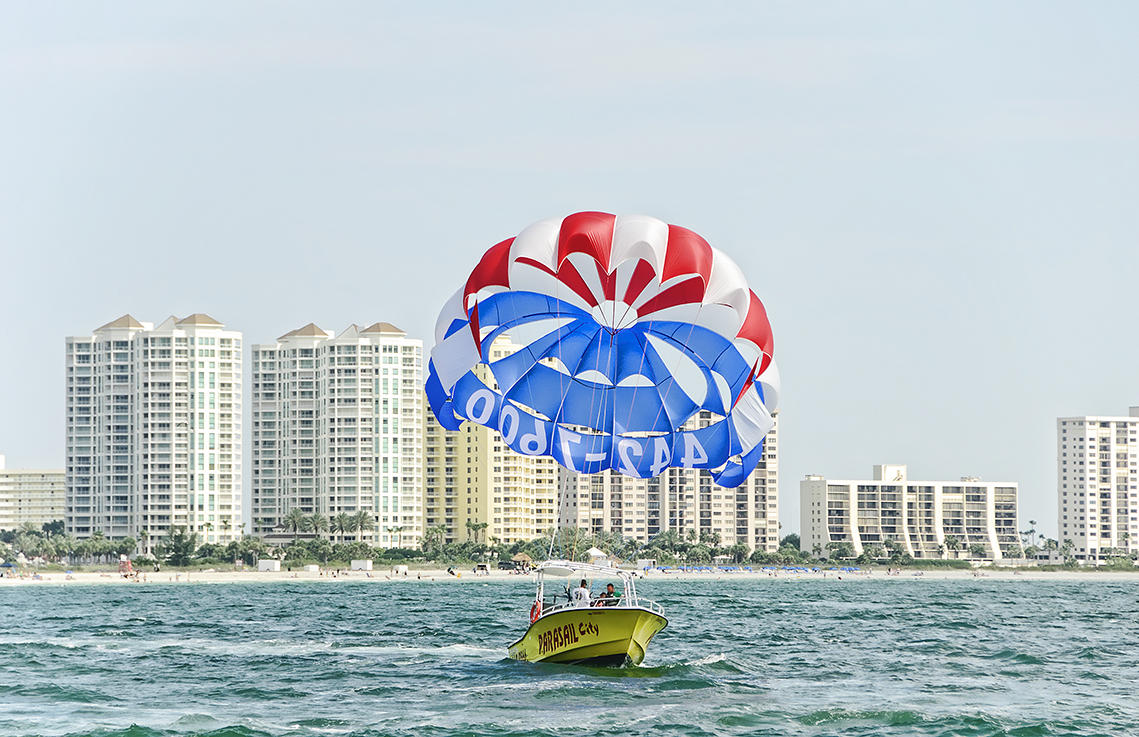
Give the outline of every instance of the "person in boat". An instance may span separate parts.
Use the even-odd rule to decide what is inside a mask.
[[[571,591],[571,600],[574,605],[578,607],[586,607],[590,606],[591,596],[586,579],[582,579],[579,586]]]
[[[608,583],[606,589],[597,598],[594,603],[594,606],[615,606],[618,602],[619,596],[615,591],[614,583]]]

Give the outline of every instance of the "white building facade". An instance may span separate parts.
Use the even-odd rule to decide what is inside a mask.
[[[1057,418],[1057,473],[1059,542],[1063,545],[1070,540],[1071,554],[1081,562],[1096,564],[1116,556],[1125,556],[1139,551],[1139,469],[1136,464],[1139,446],[1139,407],[1130,407],[1129,416],[1090,416]]]
[[[252,505],[253,531],[259,534],[281,533],[285,516],[293,509],[328,517],[368,512],[374,523],[350,536],[383,547],[417,547],[423,531],[423,439],[422,344],[394,326],[382,322],[363,328],[352,325],[337,336],[312,324],[285,334],[274,343],[252,347]]]
[[[720,545],[746,544],[752,551],[775,552],[779,544],[778,499],[778,417],[776,413],[775,424],[764,439],[764,455],[754,471],[738,488],[722,487],[713,483],[710,472],[695,469],[669,468],[653,479],[636,479],[611,471],[590,475],[575,473],[559,467],[558,500],[559,526],[565,528],[575,527],[591,532],[611,532],[646,543],[661,533],[672,531],[684,537],[693,530],[700,539],[718,540]],[[706,426],[713,418],[703,411],[689,423],[692,428]]]
[[[65,474],[63,470],[19,469],[6,469],[4,456],[0,454],[0,530],[14,530],[27,523],[41,529],[44,524],[64,520],[65,504]]]
[[[857,556],[870,546],[885,546],[887,541],[899,544],[906,553],[917,559],[974,558],[1000,560],[1006,557],[1020,557],[1017,511],[1018,484],[1014,482],[986,482],[974,477],[964,477],[957,481],[910,481],[905,465],[876,465],[870,480],[835,480],[812,474],[800,482],[801,550],[817,555],[826,555],[831,543],[849,543]]]
[[[66,523],[68,532],[82,539],[99,532],[110,538],[158,539],[172,527],[185,527],[205,542],[227,542],[242,534],[242,335],[200,312],[182,319],[171,317],[156,326],[126,315],[101,327],[88,336],[66,338]]]

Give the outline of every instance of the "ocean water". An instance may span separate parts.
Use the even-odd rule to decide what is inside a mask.
[[[1107,580],[1076,582],[890,579],[868,580],[729,580],[645,581],[640,589],[665,605],[671,625],[656,638],[642,667],[613,669],[519,663],[505,659],[505,648],[526,626],[531,585],[527,582],[296,582],[269,584],[170,584],[12,587],[0,589],[0,736],[77,735],[106,737],[355,735],[414,736],[660,735],[931,736],[1139,735],[1139,583]]]

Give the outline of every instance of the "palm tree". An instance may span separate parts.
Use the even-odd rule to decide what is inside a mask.
[[[429,559],[433,560],[441,553],[444,542],[446,530],[445,525],[428,526],[421,540],[421,548]]]
[[[142,529],[139,534],[143,547],[143,555],[149,555],[150,552],[149,547],[149,533],[146,529]]]
[[[1037,533],[1036,524],[1037,526],[1037,520],[1029,520],[1029,529],[1021,532],[1021,535],[1030,538],[1028,544],[1035,548],[1035,537]]]
[[[361,540],[361,535],[365,532],[372,530],[374,527],[375,521],[371,513],[365,510],[359,510],[353,517],[353,531],[357,531],[357,541]]]
[[[402,548],[402,532],[406,529],[405,526],[393,526],[385,528],[390,534],[394,533],[397,537],[397,545],[394,547]]]
[[[332,523],[333,527],[341,534],[341,542],[343,542],[345,534],[355,531],[356,527],[356,516],[344,512],[340,512],[333,518]]]
[[[291,530],[294,535],[294,541],[295,543],[301,531],[306,531],[309,529],[310,521],[303,511],[298,508],[292,508],[282,520],[286,530]]]
[[[958,537],[950,535],[945,537],[945,544],[948,549],[954,553],[954,558],[959,557],[955,554],[961,549],[962,543]]]
[[[329,522],[328,518],[318,512],[314,512],[309,518],[309,528],[319,537],[321,532],[325,532],[329,530]]]

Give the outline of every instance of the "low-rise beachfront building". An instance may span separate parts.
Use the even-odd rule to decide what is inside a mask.
[[[859,555],[872,546],[885,547],[888,541],[898,545],[912,557],[920,559],[971,558],[997,560],[1008,557],[1020,557],[1017,510],[1018,485],[1014,482],[986,482],[974,477],[963,477],[958,481],[917,481],[909,479],[906,465],[875,465],[870,480],[837,480],[811,474],[800,482],[801,550],[823,556],[836,544],[849,543],[854,554]]]
[[[555,528],[557,497],[557,463],[547,456],[528,456],[517,453],[504,443],[498,432],[468,420],[455,432],[440,426],[430,409],[423,413],[425,443],[424,480],[426,528],[441,528],[443,542],[494,541],[506,544],[534,539]],[[500,360],[514,353],[519,347],[503,334],[490,347],[489,361]],[[481,380],[496,387],[493,375],[484,363],[474,370]]]
[[[14,530],[28,523],[41,529],[44,524],[65,520],[65,472],[61,469],[56,470],[30,469],[6,469],[4,456],[0,454],[0,530]]]
[[[221,543],[241,536],[242,498],[242,334],[200,312],[181,319],[170,317],[156,326],[125,315],[86,335],[66,338],[66,527],[77,539],[100,533],[111,539],[134,537],[144,549],[173,527],[186,527],[204,542]]]
[[[1116,556],[1126,556],[1139,552],[1139,468],[1136,463],[1139,450],[1139,407],[1130,407],[1129,416],[1085,416],[1057,418],[1057,457],[1058,525],[1060,546],[1081,563],[1097,564]]]
[[[418,547],[423,530],[422,343],[389,323],[379,322],[364,328],[353,325],[336,335],[311,323],[283,335],[273,343],[252,347],[252,532],[259,535],[285,534],[285,517],[293,510],[332,519],[342,514],[359,518],[362,512],[369,516],[368,524],[349,533],[334,533],[334,539],[359,540],[382,547]]]
[[[606,532],[647,543],[659,534],[671,531],[685,537],[691,531],[707,539],[718,539],[721,546],[745,544],[753,551],[776,552],[779,543],[778,499],[778,417],[776,413],[776,424],[765,436],[763,457],[751,475],[737,488],[726,488],[715,484],[707,470],[670,468],[653,478],[637,479],[612,471],[589,475],[577,473],[559,467],[558,500],[559,527],[577,528],[594,533]],[[711,413],[701,412],[689,422],[691,428],[706,426],[712,419]]]

